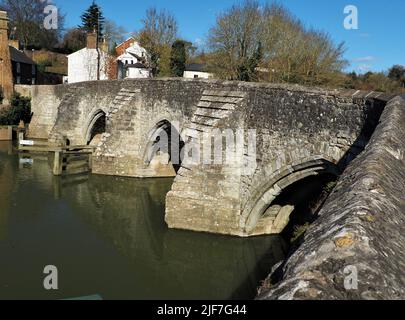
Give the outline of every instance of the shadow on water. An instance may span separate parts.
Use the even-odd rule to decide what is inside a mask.
[[[0,299],[21,298],[58,299],[99,294],[106,299],[239,299],[254,298],[260,281],[265,278],[272,266],[283,259],[287,249],[281,237],[262,237],[243,239],[183,231],[169,230],[164,222],[165,196],[172,184],[172,179],[157,179],[145,180],[89,175],[61,178],[52,176],[50,168],[52,159],[46,155],[19,156],[10,154],[9,146],[0,143],[0,250],[2,257],[0,268]],[[59,291],[47,293],[42,286],[44,265],[57,265],[59,274]]]

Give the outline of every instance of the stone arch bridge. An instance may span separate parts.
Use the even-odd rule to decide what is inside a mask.
[[[256,84],[235,82],[175,79],[146,79],[136,80],[91,82],[68,85],[34,87],[31,92],[34,116],[30,128],[30,136],[48,138],[55,142],[67,138],[71,144],[97,143],[97,148],[94,156],[93,173],[135,177],[159,177],[176,176],[166,201],[166,220],[168,227],[242,236],[278,233],[286,226],[291,210],[289,206],[274,205],[274,201],[286,188],[308,177],[325,174],[339,174],[352,159],[363,150],[375,128],[386,103],[391,97],[371,92],[326,90],[287,85]],[[243,130],[240,148],[231,156],[224,155],[227,163],[202,163],[186,157],[182,163],[175,161],[172,146],[183,146],[186,154],[195,154],[214,149],[203,137],[214,129],[225,130]],[[169,133],[169,137],[180,136],[169,141],[170,148],[164,152],[154,152],[155,147],[161,132]],[[251,132],[256,134],[252,140]]]

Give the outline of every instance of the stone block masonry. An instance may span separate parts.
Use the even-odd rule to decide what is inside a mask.
[[[364,152],[350,164],[341,177],[339,183],[320,212],[318,220],[310,227],[301,246],[297,250],[277,271],[283,275],[278,283],[274,283],[274,275],[270,275],[266,287],[263,287],[257,299],[405,299],[405,196],[405,101],[397,97],[388,103],[382,115],[381,120]]]
[[[175,228],[242,236],[272,233],[280,229],[280,221],[287,221],[288,217],[271,216],[267,220],[274,224],[274,228],[261,221],[272,202],[283,189],[306,177],[326,172],[335,173],[340,171],[363,150],[377,123],[388,97],[378,93],[367,93],[356,91],[327,90],[290,85],[248,83],[212,80],[166,79],[140,79],[136,80],[88,82],[44,88],[34,87],[33,92],[34,119],[30,127],[30,135],[47,135],[53,143],[67,138],[74,145],[86,144],[92,127],[102,112],[106,118],[105,132],[100,136],[93,164],[93,173],[135,177],[157,177],[176,176],[171,192],[167,196],[166,220],[170,228]],[[184,162],[177,169],[169,154],[157,154],[150,160],[148,156],[156,143],[156,134],[168,129],[179,132],[187,147],[196,142],[202,151],[209,149],[200,138],[202,134],[216,130],[242,130],[246,136],[249,130],[254,130],[256,135],[254,156],[247,152],[249,143],[245,143],[246,150],[232,159],[232,163],[208,164]],[[156,159],[165,159],[166,163],[157,166]]]

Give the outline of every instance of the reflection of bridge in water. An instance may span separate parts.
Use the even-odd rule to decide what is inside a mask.
[[[133,261],[136,286],[143,289],[139,298],[155,297],[162,298],[244,298],[255,296],[258,284],[268,272],[270,266],[284,258],[285,247],[280,237],[267,237],[244,239],[180,231],[169,230],[164,221],[164,204],[165,196],[171,185],[171,179],[157,180],[145,180],[91,176],[88,182],[63,191],[66,196],[78,197],[78,205],[85,205],[90,199],[96,210],[78,210],[82,218],[113,244],[120,252]]]
[[[13,193],[20,188],[21,181],[28,181],[43,193],[49,194],[48,204],[46,199],[36,200],[34,194],[26,196],[27,206],[32,206],[32,213],[26,213],[28,220],[36,218],[35,224],[47,217],[44,211],[51,210],[49,204],[54,202],[59,209],[52,207],[51,218],[61,216],[60,224],[54,226],[60,234],[67,238],[66,251],[55,254],[68,256],[61,261],[69,261],[69,272],[77,278],[71,278],[71,286],[95,282],[106,298],[188,298],[192,299],[235,298],[250,298],[255,296],[260,280],[264,279],[272,265],[284,258],[284,243],[277,237],[262,237],[245,239],[181,231],[169,230],[164,222],[165,204],[165,195],[170,189],[173,179],[155,179],[147,180],[88,175],[61,178],[52,176],[52,156],[32,155],[33,165],[28,161],[21,161],[15,156],[6,158],[13,168],[3,166],[0,173],[0,181],[7,181],[9,187],[3,203],[10,203],[10,197],[14,197]],[[71,221],[66,221],[66,216],[81,223],[73,229]],[[0,230],[8,231],[7,223],[0,219]],[[25,177],[10,180],[9,174]],[[91,236],[83,236],[83,230],[90,230]],[[103,291],[106,287],[111,288],[110,292]],[[60,268],[66,272],[67,265]],[[4,211],[11,213],[9,209]],[[52,249],[62,250],[56,247]]]

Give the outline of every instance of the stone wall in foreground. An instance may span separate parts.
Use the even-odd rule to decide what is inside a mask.
[[[405,299],[405,158],[405,101],[398,97],[390,101],[384,111],[379,124],[370,142],[363,153],[349,165],[343,174],[336,188],[325,204],[318,218],[308,230],[302,244],[279,269],[269,276],[266,286],[261,289],[257,299]],[[354,280],[357,272],[358,289],[346,290],[345,281]],[[271,284],[272,277],[281,271],[282,279],[276,284]]]

